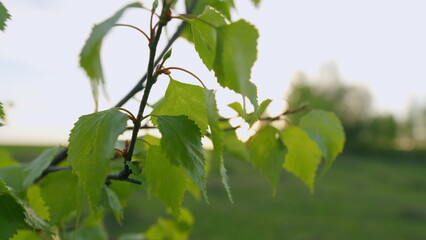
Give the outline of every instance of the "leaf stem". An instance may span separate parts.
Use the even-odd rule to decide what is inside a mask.
[[[205,89],[207,89],[206,85],[203,82],[199,77],[190,71],[179,67],[169,67],[161,69],[161,71],[172,70],[179,70],[185,72],[189,74],[198,80]]]
[[[128,27],[135,29],[144,35],[147,40],[150,41],[150,39],[148,35],[141,29],[135,26],[128,24],[115,24],[115,26],[119,26]]]

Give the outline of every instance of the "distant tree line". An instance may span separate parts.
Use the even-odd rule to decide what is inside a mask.
[[[303,72],[299,72],[293,80],[287,100],[291,108],[305,106],[322,109],[335,112],[341,120],[346,132],[346,139],[345,152],[358,153],[369,153],[376,152],[380,153],[393,152],[422,152],[426,150],[426,107],[413,104],[405,117],[397,117],[391,114],[376,113],[372,109],[372,97],[370,93],[366,88],[356,85],[348,85],[343,82],[337,67],[334,63],[321,65],[318,75],[313,77]],[[296,124],[305,113],[302,112],[291,116],[289,120],[290,124]]]

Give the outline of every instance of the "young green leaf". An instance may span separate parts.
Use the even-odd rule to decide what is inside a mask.
[[[111,17],[101,23],[94,26],[91,33],[84,46],[80,54],[80,66],[84,69],[86,73],[89,77],[91,82],[92,91],[96,106],[97,109],[99,90],[99,86],[104,86],[104,77],[102,68],[100,52],[102,44],[104,38],[110,30],[114,27],[116,23],[122,16],[126,9],[131,8],[142,8],[142,4],[135,2],[124,7],[117,12]]]
[[[257,57],[257,40],[259,36],[258,32],[254,26],[243,20],[241,20],[230,24],[222,26],[218,29],[217,51],[213,69],[220,85],[228,88],[247,97],[256,109],[258,108],[257,93],[256,87],[250,80],[251,70]]]
[[[121,222],[123,218],[123,208],[119,199],[115,192],[108,187],[104,186],[102,193],[103,197],[102,197],[105,202],[106,208],[111,210],[113,213],[118,223],[121,224]]]
[[[72,167],[74,174],[78,177],[82,190],[89,200],[93,209],[97,205],[100,192],[105,182],[105,179],[110,169],[109,163],[114,154],[113,149],[118,136],[126,129],[126,123],[128,119],[127,115],[115,109],[111,109],[102,112],[98,112],[80,117],[71,131],[69,139],[68,161]]]
[[[7,187],[4,182],[0,180],[0,235],[0,239],[8,239],[12,237],[16,233],[17,229],[24,228],[28,226],[25,220],[25,208]]]
[[[288,171],[292,173],[303,181],[309,188],[311,192],[314,192],[314,185],[316,174],[317,169],[319,164],[321,160],[321,151],[316,143],[310,139],[307,133],[299,127],[293,126],[285,129],[282,133],[283,140],[287,149],[287,153],[285,157],[284,168]]]
[[[158,127],[162,135],[161,144],[162,148],[171,162],[177,165],[182,165],[187,174],[202,192],[207,201],[206,187],[205,183],[206,177],[204,168],[205,164],[205,158],[204,158],[201,140],[201,134],[196,124],[185,116],[168,116],[162,115],[157,117]]]
[[[226,24],[225,18],[211,7],[207,7],[202,15],[195,19],[191,21],[193,37],[193,40],[195,48],[203,62],[209,70],[213,70],[215,59],[217,54],[218,28]]]
[[[172,53],[172,49],[169,49],[163,57],[162,59],[163,63],[171,57]]]
[[[23,184],[23,185],[27,187],[33,183],[35,179],[37,179],[42,173],[49,165],[58,152],[59,151],[59,147],[54,147],[45,150],[34,160],[24,169],[25,178]]]
[[[11,16],[10,15],[8,12],[8,11],[5,7],[1,1],[0,3],[0,31],[4,31],[5,29],[7,20],[10,19]]]
[[[40,236],[39,235],[36,231],[27,229],[20,229],[16,232],[18,233],[14,235],[13,238],[9,239],[10,240],[40,240]]]
[[[275,194],[282,166],[286,152],[286,150],[279,136],[279,131],[275,128],[268,125],[257,133],[251,140],[248,145],[250,152],[250,159],[252,163],[268,180],[271,184],[273,188],[273,193]]]
[[[166,115],[175,116],[184,115],[195,122],[203,135],[206,131],[208,126],[208,120],[206,114],[206,106],[204,92],[203,88],[195,85],[187,84],[179,82],[170,78],[170,82],[166,91],[165,96],[157,105],[152,112],[153,115]],[[155,117],[152,119],[154,123],[156,122]]]
[[[24,173],[24,169],[26,168],[26,165],[18,164],[19,165],[14,165],[3,168],[0,169],[0,180],[2,180],[8,187],[12,188],[13,192],[17,193],[23,191],[27,188],[23,185],[24,178],[26,177]]]
[[[260,118],[272,101],[271,99],[267,99],[263,101],[262,101],[260,105],[257,113],[257,117]]]
[[[146,178],[151,190],[152,195],[157,197],[167,205],[172,211],[175,216],[179,217],[184,194],[187,188],[187,181],[189,180],[185,173],[184,169],[180,166],[176,166],[170,162],[166,155],[159,146],[154,145],[150,147],[144,171]]]
[[[210,127],[211,135],[210,137],[213,143],[215,154],[216,159],[221,178],[222,183],[227,193],[229,200],[233,203],[231,191],[228,181],[227,171],[224,164],[223,151],[224,153],[224,144],[223,133],[219,125],[219,116],[215,96],[214,91],[212,90],[205,89],[205,94],[207,113],[209,125]]]
[[[210,6],[211,7],[218,11],[223,15],[229,20],[231,20],[231,11],[233,7],[234,9],[234,1],[232,0],[196,0],[197,2],[195,8],[192,12],[191,14],[194,15],[198,15],[202,13],[206,8]],[[192,0],[186,0],[186,4],[187,8],[191,5]]]
[[[27,196],[28,203],[31,209],[33,209],[36,214],[42,219],[49,221],[49,210],[45,203],[45,202],[41,194],[41,190],[39,186],[37,185],[32,185],[32,186],[28,188],[26,196]]]
[[[83,199],[81,194],[79,190],[78,179],[69,171],[61,171],[59,172],[51,173],[41,180],[39,185],[41,191],[41,195],[45,203],[49,210],[50,223],[53,225],[57,224],[67,217],[72,213],[76,211],[79,212],[82,206]]]
[[[244,118],[245,120],[247,116],[247,115],[243,108],[243,107],[240,102],[233,102],[227,105],[234,110],[234,111],[238,113],[238,115]]]
[[[328,170],[333,162],[337,155],[343,151],[344,144],[345,140],[345,136],[343,128],[340,121],[334,113],[321,110],[315,110],[310,112],[303,117],[300,122],[300,127],[306,131],[311,139],[315,141],[318,145],[321,150],[323,155],[325,159],[324,171]]]

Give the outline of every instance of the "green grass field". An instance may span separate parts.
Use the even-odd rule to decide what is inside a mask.
[[[279,240],[283,239],[296,240],[377,240],[381,239],[392,240],[426,240],[426,161],[397,159],[383,159],[379,157],[370,158],[350,156],[341,156],[331,168],[317,183],[315,195],[311,195],[306,187],[297,179],[288,173],[282,174],[277,194],[273,197],[271,188],[265,179],[247,163],[232,159],[226,159],[235,203],[230,204],[214,168],[208,180],[208,189],[210,204],[195,200],[189,194],[183,204],[194,214],[195,224],[190,239],[197,240],[240,240]],[[121,232],[143,232],[160,215],[164,215],[164,206],[156,199],[148,200],[145,194],[139,193],[131,199],[125,213],[125,219],[122,226],[117,226],[112,219],[107,221],[107,227],[114,238]],[[24,156],[22,149],[17,150]],[[11,149],[14,156],[16,149]],[[31,151],[37,152],[38,148]]]

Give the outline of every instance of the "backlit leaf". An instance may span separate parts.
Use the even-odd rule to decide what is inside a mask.
[[[34,185],[27,189],[27,197],[28,203],[31,209],[33,209],[36,214],[41,218],[45,220],[49,220],[49,210],[45,203],[45,202],[41,195],[41,190],[39,186],[38,185]]]
[[[162,135],[161,144],[162,148],[171,162],[177,165],[182,165],[187,174],[203,193],[203,195],[207,201],[207,198],[205,182],[206,178],[204,167],[205,167],[205,160],[201,140],[201,134],[196,124],[185,116],[166,116],[162,115],[157,117],[158,127]]]
[[[10,15],[8,12],[8,11],[5,7],[1,1],[0,3],[0,31],[4,31],[5,29],[7,20],[10,19],[11,16]]]
[[[281,171],[286,151],[284,146],[279,135],[279,131],[275,128],[268,125],[257,133],[249,143],[250,157],[252,164],[268,179],[271,184],[273,188],[273,192],[276,193],[277,184],[279,179],[279,175]]]
[[[345,140],[345,136],[343,128],[340,121],[334,113],[321,110],[312,110],[302,118],[300,122],[300,127],[306,131],[311,139],[315,141],[318,145],[321,150],[323,155],[325,159],[324,171],[328,170],[333,162],[337,155],[343,151],[344,144]]]
[[[44,150],[35,160],[34,160],[25,168],[24,173],[26,176],[24,180],[24,186],[28,186],[32,184],[42,173],[49,165],[58,152],[59,151],[59,147],[55,147]]]
[[[25,208],[18,200],[10,191],[6,186],[3,181],[0,180],[0,235],[0,239],[8,239],[12,237],[16,233],[17,229],[23,228],[28,226],[25,220]]]
[[[213,70],[213,68],[216,56],[218,36],[218,28],[221,26],[226,25],[226,22],[223,16],[212,8],[207,7],[202,15],[201,14],[198,18],[191,21],[192,28],[193,40],[195,48],[203,62],[209,70]]]
[[[187,84],[176,81],[170,78],[170,82],[166,91],[165,96],[158,104],[154,109],[152,113],[154,115],[166,115],[175,116],[184,115],[195,122],[203,135],[207,131],[208,121],[206,114],[206,106],[204,92],[203,88],[195,85]],[[154,124],[156,122],[155,117],[153,119]]]
[[[224,153],[224,146],[223,133],[219,125],[219,116],[215,96],[214,91],[212,90],[205,89],[205,95],[207,111],[208,120],[210,128],[211,134],[210,138],[212,139],[216,159],[221,178],[222,183],[226,191],[231,202],[233,201],[230,187],[228,181],[227,171],[224,164],[223,151]]]
[[[69,171],[61,171],[59,172],[51,173],[42,179],[39,184],[41,192],[42,197],[45,203],[49,210],[50,219],[50,223],[54,225],[58,224],[60,221],[69,216],[74,212],[79,210],[82,206],[82,202],[83,200],[82,195],[79,191],[78,178]]]
[[[283,140],[287,149],[287,153],[285,157],[284,167],[287,171],[292,173],[303,181],[309,188],[312,193],[314,190],[314,185],[316,174],[317,169],[319,164],[321,160],[321,151],[318,146],[317,143],[310,139],[307,133],[300,128],[301,127],[293,126],[285,129],[282,133]]]
[[[218,36],[216,56],[213,69],[220,85],[228,88],[247,97],[256,109],[258,108],[257,93],[256,87],[250,80],[251,70],[257,57],[257,46],[258,32],[254,26],[243,20],[238,21],[218,28]]]
[[[162,150],[160,146],[154,145],[150,147],[144,171],[146,178],[151,190],[152,195],[157,197],[167,205],[173,212],[176,217],[179,217],[184,194],[187,188],[187,181],[189,180],[184,170],[181,166],[177,166],[171,163],[164,152]]]
[[[92,92],[97,106],[98,97],[99,93],[99,86],[104,86],[104,77],[102,68],[100,51],[102,46],[103,39],[107,34],[114,26],[121,17],[126,9],[131,8],[140,8],[143,6],[139,3],[135,2],[124,7],[117,12],[111,17],[107,19],[101,23],[94,26],[91,33],[84,46],[80,54],[80,65],[85,71],[89,77],[91,82]]]
[[[73,173],[78,177],[82,190],[89,200],[93,209],[98,202],[100,192],[105,182],[105,179],[110,169],[110,160],[114,154],[114,146],[118,137],[126,128],[126,123],[128,119],[127,115],[115,109],[108,110],[87,115],[81,116],[72,129],[69,140],[68,160],[73,169]]]

